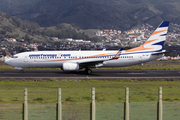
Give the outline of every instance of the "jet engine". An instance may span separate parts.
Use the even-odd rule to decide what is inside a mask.
[[[63,63],[62,70],[65,71],[78,71],[79,69],[79,64],[75,63]]]

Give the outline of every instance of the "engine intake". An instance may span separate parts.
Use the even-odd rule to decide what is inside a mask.
[[[62,69],[64,70],[62,71],[78,71],[79,69],[79,64],[75,63],[63,63]]]

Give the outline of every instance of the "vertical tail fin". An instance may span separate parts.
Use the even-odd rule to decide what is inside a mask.
[[[166,39],[167,31],[168,31],[169,21],[163,21],[159,26],[149,38],[144,44],[144,45],[147,49],[148,47],[150,48],[154,48],[155,51],[162,51],[164,44],[164,43]]]
[[[159,26],[149,38],[142,46],[125,51],[128,52],[158,52],[162,51],[164,44],[164,43],[166,39],[167,31],[168,31],[169,21],[163,21]]]

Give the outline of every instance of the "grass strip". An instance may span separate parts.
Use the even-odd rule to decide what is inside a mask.
[[[129,87],[130,93],[130,102],[157,102],[158,100],[158,87],[162,85],[163,91],[163,101],[174,101],[172,102],[180,101],[180,81],[176,80],[171,81],[159,80],[120,80],[122,79],[114,80],[89,80],[73,81],[64,79],[60,80],[56,80],[55,79],[51,80],[47,80],[47,81],[42,80],[30,81],[26,80],[18,81],[10,81],[6,80],[0,81],[0,103],[23,103],[24,95],[24,88],[28,88],[28,102],[31,103],[56,103],[57,101],[57,92],[58,88],[61,88],[62,94],[62,99],[63,103],[73,103],[77,102],[79,103],[84,102],[86,103],[91,101],[91,87],[95,87],[96,91],[96,102],[124,102],[125,100],[125,87]]]

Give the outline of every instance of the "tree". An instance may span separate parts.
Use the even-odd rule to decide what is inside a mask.
[[[7,32],[12,32],[14,28],[11,26],[2,26],[2,29],[6,31],[6,32],[9,31]]]
[[[9,19],[11,18],[11,15],[6,13],[5,16],[8,20]]]
[[[6,33],[6,31],[5,30],[1,30],[0,33],[0,34],[5,35]]]
[[[18,27],[22,26],[21,25],[21,21],[15,17],[12,17],[13,26],[14,25]]]
[[[24,37],[25,41],[27,41],[29,43],[31,39],[31,37],[27,34],[25,34],[25,39]]]

